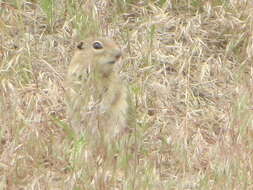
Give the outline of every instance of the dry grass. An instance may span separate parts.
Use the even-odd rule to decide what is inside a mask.
[[[134,190],[169,189],[253,189],[253,90],[252,86],[253,74],[253,4],[251,0],[161,0],[157,1],[107,0],[94,1],[32,0],[0,0],[0,128],[0,190],[67,189],[79,190],[88,189],[130,189]],[[85,136],[73,137],[66,121],[63,80],[74,49],[77,33],[83,38],[95,33],[101,35],[113,36],[125,51],[121,75],[128,81],[136,105],[138,125],[130,145],[118,144],[107,145],[107,158],[99,158],[101,152],[106,148],[99,145],[94,147],[93,159],[87,159],[87,149],[97,140]]]

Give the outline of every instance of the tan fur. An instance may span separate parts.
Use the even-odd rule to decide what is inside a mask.
[[[104,135],[106,134],[111,136],[115,136],[124,130],[128,125],[129,110],[128,93],[127,89],[121,80],[115,67],[121,54],[120,50],[113,40],[109,39],[98,39],[94,40],[89,40],[85,43],[79,45],[72,59],[68,69],[67,78],[67,97],[66,97],[68,109],[68,116],[71,124],[75,131],[79,132],[86,129],[89,131],[102,133]],[[103,45],[103,49],[95,49],[92,44],[96,41]]]

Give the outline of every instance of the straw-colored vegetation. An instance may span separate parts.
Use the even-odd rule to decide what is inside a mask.
[[[120,190],[215,189],[253,189],[253,65],[253,1],[247,0],[120,0],[0,0],[0,190],[35,190],[39,189],[48,190],[101,190],[116,189]],[[137,127],[129,137],[127,143],[97,144],[98,140],[84,135],[74,136],[66,118],[64,78],[79,36],[83,39],[95,34],[112,37],[121,47],[124,53],[120,67],[122,78],[128,83],[136,110]],[[87,152],[91,149],[92,157]]]

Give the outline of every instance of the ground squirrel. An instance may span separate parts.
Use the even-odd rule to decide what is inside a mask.
[[[103,131],[113,137],[128,128],[133,118],[130,117],[130,100],[128,90],[121,80],[118,73],[115,68],[115,64],[122,55],[121,51],[114,41],[110,39],[102,38],[101,39],[91,40],[79,43],[69,66],[67,76],[67,111],[68,117],[72,126],[77,132],[90,127],[93,131]]]

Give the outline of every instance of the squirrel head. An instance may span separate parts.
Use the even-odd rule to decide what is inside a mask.
[[[87,59],[91,59],[89,60],[83,60],[89,62],[90,62],[92,67],[97,71],[101,73],[106,76],[109,76],[113,69],[114,65],[119,59],[122,55],[121,51],[117,44],[111,39],[105,39],[100,38],[102,39],[90,40],[86,43],[82,41],[77,45],[77,50],[78,48],[79,53],[83,52],[87,55],[88,53]]]

